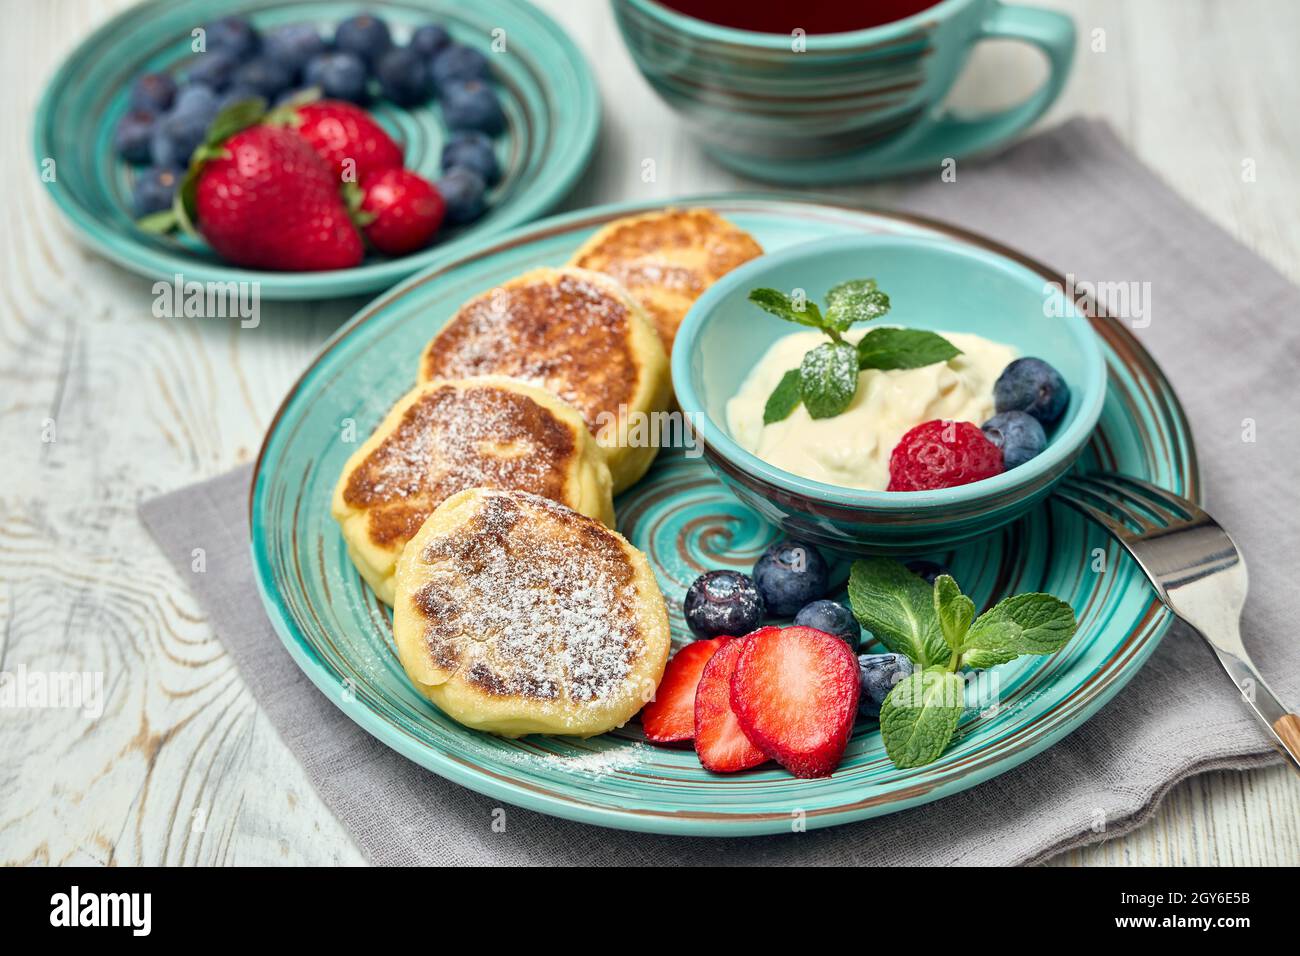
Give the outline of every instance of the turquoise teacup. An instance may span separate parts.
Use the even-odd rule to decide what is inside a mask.
[[[724,27],[673,11],[656,0],[611,0],[619,27],[638,68],[667,103],[687,118],[703,145],[724,165],[755,178],[793,184],[847,182],[938,166],[945,160],[996,147],[1033,123],[1056,100],[1067,78],[1074,51],[1075,29],[1069,16],[1040,8],[1005,4],[994,0],[944,0],[914,15],[879,26],[849,32],[807,35],[763,33]],[[988,115],[963,119],[939,108],[978,41],[1007,38],[1033,44],[1046,55],[1051,70],[1043,85],[1022,104]]]

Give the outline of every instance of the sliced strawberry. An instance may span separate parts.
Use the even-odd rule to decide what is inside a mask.
[[[744,640],[732,683],[730,702],[742,731],[756,746],[798,777],[829,776],[839,763],[852,732],[859,693],[857,657],[844,641],[812,628],[796,626],[784,628],[764,628]]]
[[[668,663],[654,699],[642,709],[641,718],[646,738],[654,742],[665,743],[689,740],[694,737],[696,688],[706,664],[722,646],[734,639],[726,635],[708,640],[697,640],[678,651]]]
[[[757,766],[767,761],[767,756],[743,732],[730,703],[733,676],[744,647],[752,637],[778,628],[762,628],[749,637],[729,641],[710,658],[701,675],[695,698],[695,747],[701,763],[707,770],[720,773],[737,771]]]

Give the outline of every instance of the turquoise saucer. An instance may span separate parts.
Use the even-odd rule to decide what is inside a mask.
[[[594,825],[708,837],[787,832],[794,826],[821,827],[878,816],[944,797],[1004,773],[1079,727],[1135,675],[1172,622],[1142,576],[1105,534],[1069,509],[1044,501],[1014,523],[955,551],[928,555],[949,565],[964,589],[981,607],[1011,592],[1045,590],[1073,603],[1080,620],[1079,632],[1061,652],[1046,658],[1027,658],[984,672],[985,706],[968,711],[949,750],[935,764],[898,771],[886,757],[875,722],[860,721],[840,768],[829,778],[802,781],[773,766],[727,777],[704,772],[692,751],[647,745],[637,723],[589,740],[533,736],[512,741],[469,730],[440,713],[408,684],[393,648],[389,613],[362,583],[329,510],[333,486],[354,444],[342,440],[350,421],[361,441],[416,378],[418,356],[425,343],[465,299],[534,267],[563,264],[585,239],[610,220],[655,208],[639,202],[566,214],[441,257],[429,269],[369,304],[330,340],[286,398],[268,433],[257,464],[250,504],[251,546],[258,585],[270,619],[293,659],[332,702],[377,739],[434,773],[509,803]],[[702,458],[664,451],[646,478],[616,500],[619,529],[650,557],[668,604],[675,644],[688,641],[680,603],[689,582],[707,568],[747,569],[778,532],[730,494]],[[1201,490],[1190,430],[1177,398],[1153,361],[1120,321],[1095,319],[1108,374],[1101,417],[1081,458],[1082,467],[1123,471],[1198,500]],[[927,237],[1015,256],[1010,250],[940,223],[824,203],[757,197],[713,196],[678,203],[709,206],[756,237],[769,252],[820,238],[868,233]],[[1052,270],[1016,256],[1048,281],[1058,277]]]
[[[435,246],[400,259],[370,255],[359,267],[328,272],[299,273],[246,270],[227,265],[202,243],[177,235],[157,237],[138,229],[129,213],[134,168],[116,158],[111,145],[115,123],[126,110],[131,82],[143,72],[173,69],[188,56],[191,30],[226,14],[248,14],[259,28],[302,22],[316,23],[324,33],[359,9],[349,0],[155,0],[128,9],[96,30],[72,52],[49,81],[36,113],[33,135],[36,161],[43,171],[53,160],[54,180],[46,183],[53,199],[88,245],[118,264],[146,276],[170,281],[179,272],[186,281],[259,282],[261,295],[269,299],[310,299],[376,292],[430,265],[450,250],[531,221],[557,204],[571,189],[589,161],[596,142],[601,110],[596,84],[584,56],[556,23],[531,4],[502,0],[402,2],[389,0],[365,4],[368,11],[387,19],[400,43],[415,26],[432,21],[444,24],[456,40],[488,53],[509,127],[497,141],[503,180],[489,192],[489,211],[480,221],[447,233]],[[408,168],[436,180],[446,131],[437,105],[408,110],[383,102],[372,107],[376,117],[403,147]],[[491,53],[494,35],[505,37],[505,51]]]

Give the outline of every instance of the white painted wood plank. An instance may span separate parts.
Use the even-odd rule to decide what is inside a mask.
[[[95,723],[70,710],[0,710],[0,863],[356,864],[361,858],[254,704],[181,580],[161,560],[134,515],[137,501],[250,460],[285,388],[356,303],[264,304],[261,327],[245,331],[217,321],[153,319],[148,284],[83,251],[45,196],[29,153],[29,117],[45,77],[87,31],[127,4],[118,0],[1,1],[0,59],[7,95],[0,107],[0,178],[7,186],[6,224],[0,232],[0,445],[6,452],[0,507],[0,668],[103,670],[109,677],[109,708]],[[1079,113],[1106,116],[1129,145],[1195,205],[1291,276],[1300,279],[1300,199],[1293,185],[1300,64],[1294,54],[1300,6],[1284,0],[1253,0],[1231,5],[1181,0],[1051,2],[1077,16],[1082,41],[1075,78],[1046,123]],[[603,0],[547,0],[542,4],[569,28],[597,70],[605,104],[605,126],[597,160],[567,206],[752,186],[711,163],[649,91],[624,52]],[[1281,766],[1260,772],[1208,774],[1177,787],[1146,826],[1130,836],[1061,856],[1053,865],[1300,864],[1300,786]],[[1000,44],[979,51],[957,98],[965,105],[1004,103],[1027,87],[1032,53]],[[844,196],[885,201],[890,185],[842,189]],[[1105,52],[1089,49],[1094,28],[1105,30]],[[1241,181],[1244,159],[1256,161],[1257,181]],[[40,440],[45,419],[56,421],[56,442]],[[642,181],[641,163],[656,160],[655,181]]]

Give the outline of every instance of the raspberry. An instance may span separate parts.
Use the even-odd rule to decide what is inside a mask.
[[[912,428],[901,439],[891,454],[889,491],[929,490],[965,484],[1000,474],[1004,471],[1002,452],[986,438],[978,426],[972,423],[932,420]]]

